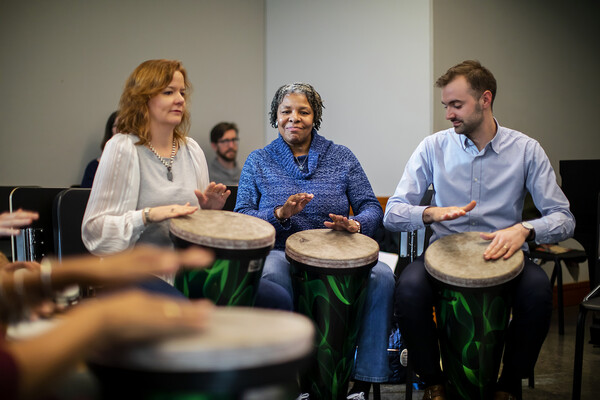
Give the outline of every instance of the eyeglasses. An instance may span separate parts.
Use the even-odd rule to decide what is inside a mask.
[[[235,143],[239,142],[239,138],[234,138],[230,139],[221,139],[216,142],[219,144],[226,144]]]

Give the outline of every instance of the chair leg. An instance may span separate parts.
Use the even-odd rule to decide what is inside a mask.
[[[410,351],[409,352],[407,359],[406,375],[405,394],[405,400],[412,400],[413,382],[412,377],[413,379],[413,367],[412,365]]]
[[[560,260],[556,259],[555,262],[555,268],[557,280],[557,298],[558,308],[559,316],[558,314],[559,322],[559,335],[564,335],[564,313],[563,290],[563,283],[562,268]]]
[[[535,384],[534,371],[532,370],[528,378],[528,387],[533,389],[534,387],[535,389]]]
[[[587,312],[584,306],[580,306],[576,330],[576,337],[575,348],[573,376],[572,400],[580,400],[581,396],[582,366],[583,360],[583,349],[585,330],[585,320]]]
[[[381,399],[380,390],[380,384],[378,383],[372,383],[373,390],[374,400],[379,400]]]

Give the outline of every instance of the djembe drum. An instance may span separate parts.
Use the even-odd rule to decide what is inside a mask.
[[[275,242],[275,230],[271,224],[253,216],[221,210],[197,210],[193,215],[170,219],[170,233],[176,247],[186,247],[193,244],[211,248],[216,253],[216,260],[210,268],[181,271],[175,278],[175,287],[189,298],[208,298],[218,305],[230,305],[253,306],[255,301],[259,282],[265,259]]]
[[[301,315],[287,312],[241,307],[218,307],[205,330],[193,335],[171,339],[151,344],[139,344],[133,347],[116,348],[95,356],[88,364],[98,379],[103,399],[176,400],[226,400],[241,399],[249,393],[266,400],[294,399],[297,394],[297,374],[307,366],[308,357],[313,349],[314,331],[311,321]]]
[[[299,232],[292,235],[286,241],[286,256],[291,265],[295,307],[296,311],[309,317],[316,324],[316,351],[306,372],[300,376],[301,392],[309,393],[311,399],[345,399],[353,362],[364,302],[366,297],[366,287],[371,269],[378,261],[379,246],[374,240],[364,235],[326,229],[316,229]]]
[[[481,239],[479,232],[468,232],[445,236],[430,245],[425,254],[425,267],[439,289],[439,294],[436,306],[436,320],[438,325],[441,356],[444,371],[450,382],[449,395],[453,392],[462,399],[488,399],[492,397],[498,374],[510,312],[511,302],[510,288],[512,280],[522,272],[524,264],[524,254],[520,250],[508,259],[485,260],[482,255],[491,242]]]

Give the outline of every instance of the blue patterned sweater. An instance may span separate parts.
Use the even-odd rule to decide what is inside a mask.
[[[235,211],[258,217],[271,223],[276,228],[276,238],[275,249],[284,250],[287,237],[296,232],[310,229],[325,228],[323,223],[330,220],[329,213],[348,216],[351,205],[356,220],[361,224],[361,232],[372,237],[382,221],[383,211],[359,162],[352,152],[344,146],[335,144],[321,136],[314,129],[305,169],[301,172],[290,149],[280,135],[265,148],[253,151],[248,157],[241,172]],[[284,204],[290,195],[303,192],[314,194],[314,198],[307,204],[303,211],[291,217],[288,223],[280,224],[274,215],[274,209]]]

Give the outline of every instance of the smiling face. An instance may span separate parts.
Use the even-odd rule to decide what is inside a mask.
[[[306,151],[310,145],[311,139],[311,134],[313,127],[314,113],[305,95],[300,93],[290,93],[285,96],[279,105],[277,111],[277,118],[278,130],[284,140],[293,150],[306,148]]]
[[[155,96],[148,101],[148,110],[150,119],[151,131],[153,127],[157,128],[166,126],[174,129],[177,125],[181,123],[186,101],[185,97],[186,93],[185,81],[182,72],[175,71],[172,80],[168,86]]]

